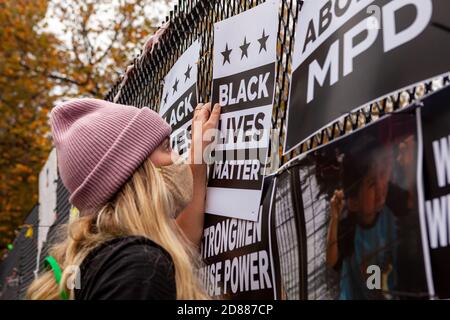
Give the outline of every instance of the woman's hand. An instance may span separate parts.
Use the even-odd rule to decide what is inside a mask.
[[[192,125],[192,133],[190,157],[192,164],[204,164],[206,156],[205,153],[206,149],[213,141],[216,135],[217,131],[216,131],[219,121],[221,108],[219,104],[215,104],[213,109],[211,112],[211,103],[202,104],[201,103],[195,108]]]
[[[193,198],[191,202],[180,214],[177,219],[178,225],[192,244],[199,248],[203,232],[204,216],[204,211],[206,195],[206,169],[205,154],[208,146],[216,135],[216,130],[220,115],[220,107],[218,103],[211,112],[211,103],[199,104],[194,111],[192,126],[192,138],[190,154],[188,161],[191,167],[193,175]]]

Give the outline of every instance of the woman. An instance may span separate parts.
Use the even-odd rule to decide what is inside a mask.
[[[80,218],[68,225],[68,235],[64,241],[53,247],[47,260],[50,268],[39,276],[29,287],[27,294],[30,299],[196,299],[207,298],[196,276],[197,257],[203,226],[204,203],[206,188],[206,166],[202,157],[195,155],[196,163],[181,163],[171,150],[169,138],[170,126],[156,113],[148,108],[137,108],[94,99],[76,99],[63,104],[53,109],[51,115],[52,133],[57,153],[59,174],[70,195],[70,202],[80,210]],[[221,107],[217,104],[212,111],[210,103],[197,105],[193,118],[192,145],[189,158],[194,158],[194,152],[203,154],[210,141],[203,141],[203,134],[217,127]],[[74,270],[80,271],[74,275]]]

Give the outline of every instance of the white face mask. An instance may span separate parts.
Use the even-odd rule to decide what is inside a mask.
[[[189,165],[184,163],[176,163],[171,165],[160,167],[160,171],[166,184],[167,190],[172,197],[173,201],[173,217],[176,218],[183,209],[192,201],[193,193],[193,177],[191,169]]]

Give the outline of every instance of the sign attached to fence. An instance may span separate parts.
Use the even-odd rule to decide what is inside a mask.
[[[57,169],[57,158],[56,149],[53,149],[50,153],[46,162],[39,175],[39,213],[38,211],[39,219],[39,225],[37,231],[37,248],[36,267],[35,272],[38,272],[40,267],[40,255],[47,237],[50,228],[54,223],[56,219],[57,191],[58,170]]]
[[[266,163],[274,92],[274,87],[278,18],[278,1],[268,1],[254,8],[215,24],[212,102],[221,104],[222,110],[219,126],[220,131],[218,143],[214,149],[215,162],[210,168],[206,207],[206,213],[256,221],[258,218],[264,167]]]
[[[301,287],[302,281],[297,282],[298,290],[304,292],[310,300],[323,299],[330,300],[403,299],[411,297],[426,298],[428,292],[424,259],[426,252],[422,247],[421,222],[417,200],[416,164],[418,158],[416,120],[415,113],[408,112],[392,115],[294,159],[289,171],[296,182],[293,191],[293,204],[278,212],[283,217],[294,208],[300,227],[299,252],[303,257],[300,268],[305,287]],[[283,231],[284,243],[296,243],[296,236]],[[293,270],[289,273],[282,273],[282,277],[293,277]],[[288,294],[295,291],[292,287],[286,286]],[[284,284],[290,282],[283,279]]]
[[[201,247],[201,254],[205,265],[200,271],[204,286],[210,296],[234,300],[239,299],[263,299],[268,300],[279,299],[281,290],[278,263],[278,254],[273,227],[271,211],[273,189],[274,191],[274,177],[270,176],[264,180],[264,189],[258,222],[251,221],[214,215],[207,215]]]
[[[450,119],[450,87],[426,98],[423,102],[425,106],[418,110],[419,144],[419,150],[423,152],[418,169],[418,179],[423,179],[423,184],[418,185],[419,198],[423,227],[425,246],[429,248],[428,267],[428,276],[430,295],[445,299],[450,299],[450,276],[448,270],[450,263],[450,131],[449,127]]]
[[[172,129],[172,133],[170,138],[172,149],[176,151],[181,155],[185,155],[191,144],[191,130],[193,113],[198,101],[197,78],[200,49],[200,45],[199,41],[195,41],[182,55],[177,61],[165,77],[164,82],[163,95],[162,95],[159,113],[170,125]]]
[[[287,132],[283,152],[288,152],[339,117],[364,105],[388,95],[391,93],[450,71],[450,40],[448,12],[450,12],[450,2],[446,0],[371,0],[349,1],[325,0],[306,0],[299,15],[296,31],[293,58],[293,71],[287,119]]]

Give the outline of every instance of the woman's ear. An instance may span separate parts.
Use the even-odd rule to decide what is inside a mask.
[[[149,158],[156,167],[158,167],[170,165],[173,163],[173,153],[174,153],[170,146],[170,142],[168,138],[167,138],[150,154]]]

